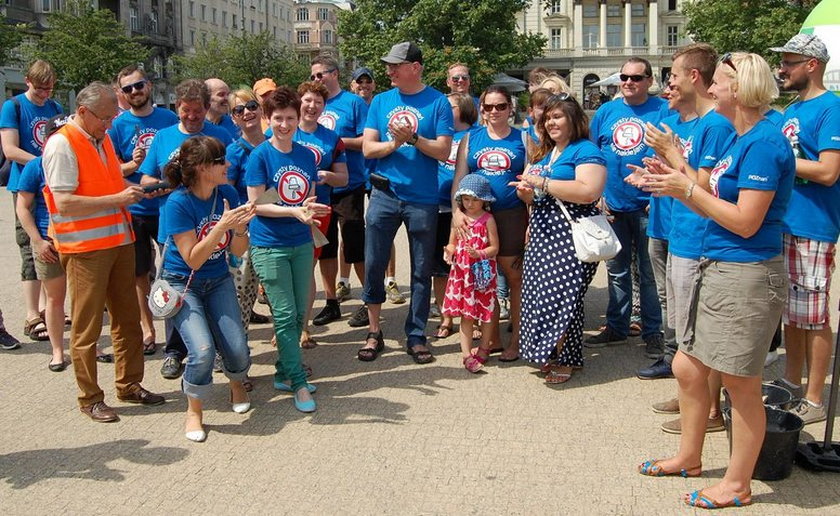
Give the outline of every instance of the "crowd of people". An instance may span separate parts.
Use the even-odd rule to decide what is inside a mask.
[[[780,53],[779,79],[800,97],[780,113],[770,107],[779,95],[775,74],[760,55],[736,52],[719,56],[709,44],[690,44],[674,53],[664,99],[650,94],[654,71],[645,59],[633,56],[622,65],[620,95],[600,107],[591,120],[561,77],[544,68],[531,71],[528,117],[522,129],[511,125],[514,103],[508,90],[493,85],[472,97],[469,67],[457,62],[447,70],[448,96],[423,83],[423,54],[413,42],[396,43],[381,60],[393,88],[375,95],[374,73],[365,66],[354,71],[349,92],[341,89],[339,62],[326,55],[312,60],[310,80],[291,89],[266,78],[232,92],[221,79],[187,80],[176,86],[175,113],[152,104],[152,85],[142,68],[126,66],[111,85],[97,81],[79,91],[71,117],[51,97],[57,74],[47,62],[37,60],[26,73],[28,91],[5,102],[0,118],[3,151],[13,163],[8,189],[14,193],[28,337],[52,341],[51,371],[67,368],[62,333],[70,325],[70,349],[80,410],[97,422],[118,421],[97,383],[98,341],[106,308],[110,321],[118,399],[153,406],[166,400],[143,388],[143,355],[157,352],[152,304],[181,306],[166,321],[164,378],[180,378],[187,401],[185,436],[192,441],[205,441],[202,410],[217,368],[229,378],[231,410],[241,414],[250,410],[248,324],[261,319],[253,306],[261,296],[269,306],[277,351],[273,387],[289,394],[300,412],[316,411],[315,392],[300,350],[317,346],[308,326],[330,324],[342,317],[340,304],[350,296],[352,270],[362,287],[362,305],[347,322],[368,329],[356,358],[370,363],[385,350],[381,304],[404,301],[394,278],[394,238],[404,224],[408,239],[411,280],[403,349],[419,365],[436,360],[429,338],[449,338],[458,319],[463,368],[476,374],[496,352],[501,361],[525,360],[538,366],[550,385],[567,383],[584,364],[584,350],[627,342],[635,303],[640,308],[640,334],[653,364],[637,373],[642,380],[676,376],[677,397],[654,405],[657,412],[680,414],[662,428],[682,436],[675,456],[639,465],[641,475],[701,475],[704,433],[720,429],[720,388],[727,387],[732,409],[732,455],[722,481],[684,497],[687,504],[703,508],[749,505],[751,476],[765,429],[761,376],[783,325],[788,360],[782,384],[800,399],[792,410],[808,424],[825,419],[822,391],[832,350],[828,295],[840,222],[837,179],[840,172],[840,100],[822,84],[828,52],[817,36],[800,34],[772,51]],[[602,213],[607,216],[621,249],[607,264],[609,297],[604,328],[584,339],[584,298],[599,264],[579,259],[572,236],[573,221]],[[326,304],[313,318],[315,262],[319,263]],[[441,318],[434,335],[426,334],[430,311]],[[5,330],[0,336],[4,350],[20,345]],[[510,337],[504,338],[498,321],[508,318]],[[65,318],[64,301],[69,293],[71,310]],[[807,364],[807,389],[800,384]]]

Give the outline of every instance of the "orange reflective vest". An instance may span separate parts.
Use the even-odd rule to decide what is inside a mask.
[[[60,215],[53,195],[48,186],[43,190],[50,217],[49,234],[58,253],[71,254],[108,249],[134,242],[134,236],[131,226],[131,218],[129,212],[123,207],[107,208],[94,213],[76,216]],[[125,181],[120,169],[120,165],[113,148],[110,138],[106,135],[102,144],[107,164],[103,162],[96,148],[81,131],[71,124],[67,124],[58,131],[66,137],[77,158],[78,168],[78,188],[72,193],[79,196],[98,197],[119,193],[126,188]]]

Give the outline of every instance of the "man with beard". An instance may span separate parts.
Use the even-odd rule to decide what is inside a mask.
[[[130,182],[139,184],[142,176],[138,170],[154,137],[157,132],[178,122],[178,117],[170,110],[156,107],[151,103],[152,86],[144,70],[135,65],[128,65],[117,74],[118,100],[121,96],[130,108],[115,119],[108,133],[114,145],[117,156],[122,163],[121,168],[124,177]],[[153,243],[157,236],[159,219],[159,199],[151,198],[130,205],[128,209],[132,215],[132,226],[135,236],[135,267],[136,291],[141,312],[141,324],[143,331],[144,354],[150,355],[156,352],[155,333],[152,316],[146,301],[150,290],[150,282],[149,277],[155,257]]]
[[[807,424],[824,420],[827,416],[822,395],[833,347],[829,310],[829,288],[834,267],[835,245],[840,235],[840,129],[840,99],[824,87],[823,78],[829,56],[824,43],[815,35],[797,34],[784,45],[770,50],[781,53],[779,76],[783,81],[783,90],[797,90],[800,98],[786,109],[781,128],[791,143],[796,157],[796,174],[793,191],[787,213],[783,221],[784,255],[789,277],[788,302],[783,315],[785,346],[787,351],[785,376],[781,384],[802,396],[801,376],[803,363],[807,362],[808,388],[793,410]]]
[[[180,83],[176,88],[176,109],[179,123],[161,130],[156,134],[139,169],[142,176],[141,184],[155,184],[161,181],[163,169],[171,160],[176,158],[181,145],[187,139],[197,135],[210,136],[218,139],[227,147],[233,140],[229,132],[222,128],[207,122],[205,118],[211,104],[209,90],[203,82],[195,79],[189,79]],[[166,319],[167,344],[165,351],[166,355],[161,370],[162,377],[169,379],[178,378],[182,371],[182,361],[187,353],[183,342],[171,323],[171,319]],[[168,196],[160,197],[159,216],[159,228],[157,240],[160,245],[164,244],[166,238],[162,231],[165,226],[163,216],[165,203]]]
[[[240,134],[239,128],[233,121],[229,113],[230,109],[229,102],[230,88],[225,82],[217,78],[211,78],[204,81],[210,93],[210,106],[206,115],[206,119],[209,123],[223,128],[228,131],[233,139],[239,138]]]

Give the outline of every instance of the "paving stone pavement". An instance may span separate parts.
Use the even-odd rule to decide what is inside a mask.
[[[256,382],[252,410],[243,416],[230,411],[225,385],[217,385],[205,416],[207,442],[189,443],[182,434],[186,403],[177,382],[160,378],[161,353],[147,358],[144,386],[167,397],[165,406],[146,408],[117,402],[111,381],[112,365],[100,364],[100,383],[123,420],[114,424],[95,424],[78,412],[72,369],[58,374],[48,372],[49,344],[26,342],[21,350],[0,353],[0,506],[3,514],[537,514],[668,514],[689,512],[678,500],[681,493],[703,487],[722,477],[729,454],[724,432],[706,437],[703,478],[649,478],[636,474],[635,465],[649,457],[663,457],[675,451],[679,437],[662,433],[657,427],[669,417],[651,413],[650,404],[675,394],[675,380],[639,381],[634,372],[646,364],[641,340],[597,351],[586,350],[586,366],[562,387],[546,387],[534,368],[520,362],[508,365],[491,359],[484,374],[470,375],[461,366],[456,335],[434,344],[436,363],[417,367],[402,350],[402,327],[407,305],[384,305],[386,352],[374,363],[359,362],[354,356],[367,330],[351,328],[345,323],[359,304],[360,287],[354,278],[353,299],[343,304],[344,319],[313,331],[321,346],[304,352],[305,361],[314,368],[318,411],[310,416],[295,411],[290,395],[274,392],[271,383],[275,353],[268,343],[272,333],[267,325],[253,326],[250,337]],[[740,511],[744,514],[840,514],[840,477],[829,473],[816,474],[795,467],[791,478],[780,482],[753,482],[754,505]],[[8,329],[21,339],[24,313],[18,280],[19,256],[14,240],[10,194],[0,191],[0,263],[7,273],[0,275],[0,301]],[[602,266],[587,299],[587,330],[594,330],[604,321],[606,276]],[[405,235],[397,240],[400,285],[407,292],[408,265]],[[801,438],[822,440],[824,424],[809,425]],[[767,371],[769,380],[782,374],[782,360]]]

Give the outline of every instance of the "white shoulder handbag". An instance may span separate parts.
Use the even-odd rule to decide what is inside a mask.
[[[596,262],[610,259],[616,256],[622,247],[610,224],[602,213],[587,217],[580,217],[577,221],[573,220],[563,202],[555,198],[565,217],[570,223],[576,257],[582,262]]]

